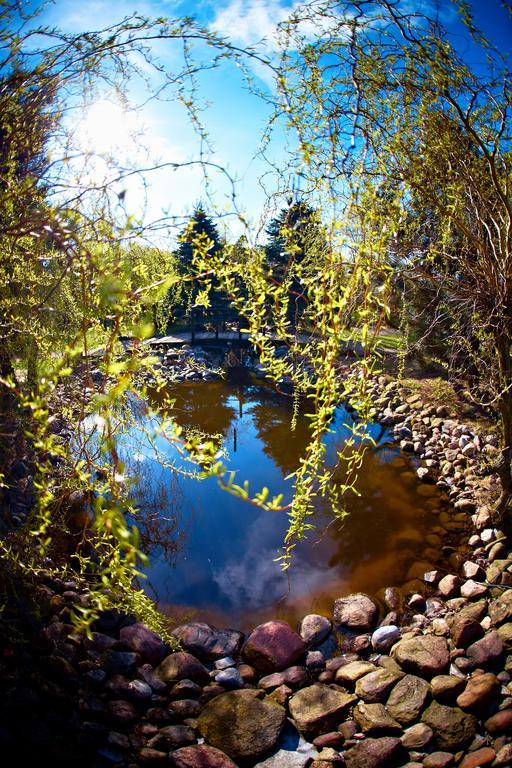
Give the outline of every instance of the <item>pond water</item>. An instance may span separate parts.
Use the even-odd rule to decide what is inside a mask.
[[[124,454],[136,466],[141,482],[136,489],[141,509],[139,521],[151,559],[143,586],[176,621],[195,619],[245,629],[269,618],[284,618],[293,622],[308,612],[331,613],[334,598],[356,591],[375,592],[385,586],[403,584],[413,563],[434,558],[436,544],[441,547],[436,511],[442,503],[433,486],[420,486],[412,466],[389,441],[389,435],[378,425],[369,426],[377,446],[367,452],[357,483],[359,495],[351,494],[348,500],[350,515],[341,522],[333,522],[320,502],[315,520],[316,528],[296,549],[290,570],[285,575],[276,561],[288,524],[286,512],[264,511],[223,491],[214,478],[198,481],[161,467],[136,426],[124,438]],[[176,421],[184,427],[222,434],[228,468],[236,472],[237,481],[248,480],[252,494],[266,485],[272,494],[283,493],[285,502],[291,499],[292,480],[285,479],[296,467],[308,439],[307,417],[299,414],[295,431],[291,432],[292,401],[261,385],[234,386],[222,381],[177,385],[173,391]],[[325,439],[330,457],[350,435],[351,415],[341,406],[336,411],[331,434]],[[191,468],[175,447],[161,436],[156,440],[159,450],[181,467]]]

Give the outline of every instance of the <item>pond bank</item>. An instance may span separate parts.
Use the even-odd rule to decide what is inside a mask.
[[[287,767],[324,768],[337,765],[358,768],[405,766],[419,768],[506,766],[512,763],[512,554],[509,539],[492,525],[491,495],[483,459],[494,456],[494,438],[487,438],[414,395],[403,396],[392,382],[382,377],[375,385],[374,397],[381,421],[391,427],[403,450],[418,457],[417,477],[424,485],[437,483],[448,492],[454,511],[441,521],[446,531],[466,520],[473,526],[468,557],[454,550],[448,574],[424,564],[403,592],[389,585],[378,603],[363,594],[340,596],[329,616],[306,616],[297,628],[276,620],[259,625],[246,635],[194,623],[177,628],[183,650],[172,654],[160,638],[128,617],[110,613],[102,617],[91,639],[74,636],[69,622],[71,605],[88,600],[81,586],[47,577],[37,587],[42,612],[30,648],[7,646],[3,652],[0,742],[5,754],[22,755],[27,748],[51,754],[58,766],[67,739],[75,765],[173,765],[177,768]]]

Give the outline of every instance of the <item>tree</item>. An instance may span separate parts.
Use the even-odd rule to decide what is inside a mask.
[[[283,26],[281,67],[278,79],[281,96],[275,115],[285,112],[298,137],[299,147],[292,168],[301,173],[306,191],[340,198],[338,204],[357,207],[362,217],[351,239],[386,254],[389,264],[399,251],[409,276],[428,282],[448,305],[459,347],[464,346],[470,367],[477,361],[482,374],[478,383],[492,393],[487,402],[495,405],[500,415],[502,432],[501,495],[500,508],[510,507],[512,488],[511,452],[512,436],[511,280],[512,208],[510,185],[512,169],[510,117],[512,103],[508,63],[475,27],[467,2],[458,3],[467,32],[486,57],[481,65],[472,68],[458,51],[437,14],[411,12],[407,4],[385,0],[363,0],[357,3],[329,3],[300,9]],[[303,32],[305,23],[321,30],[316,40]]]

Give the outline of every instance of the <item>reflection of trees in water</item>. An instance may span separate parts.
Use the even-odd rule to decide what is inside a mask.
[[[405,568],[407,563],[423,548],[421,501],[415,492],[415,484],[408,485],[404,483],[399,469],[393,467],[385,460],[389,458],[387,451],[370,451],[364,458],[357,484],[359,495],[351,495],[347,504],[350,514],[347,524],[330,531],[331,538],[336,541],[336,551],[329,560],[329,565],[341,564],[351,567],[373,567],[373,563],[388,561],[395,574]]]
[[[295,431],[290,431],[293,413],[291,402],[279,395],[265,394],[260,397],[259,401],[251,406],[251,411],[259,438],[263,444],[263,449],[267,456],[271,458],[285,476],[296,470],[310,438],[310,430],[305,415],[297,417]]]
[[[172,396],[175,402],[170,415],[175,418],[177,423],[185,429],[193,428],[209,435],[220,434],[226,435],[232,422],[237,416],[237,408],[226,404],[232,393],[231,389],[223,382],[216,382],[212,381],[205,385],[200,383],[195,385],[180,384],[172,392]]]
[[[153,462],[147,460],[139,461],[132,456],[125,461],[128,476],[132,478],[132,496],[135,500],[136,515],[135,520],[140,533],[142,550],[154,556],[163,557],[170,565],[174,565],[178,554],[185,544],[187,536],[193,517],[190,513],[190,503],[187,501],[187,524],[185,528],[184,502],[183,491],[180,485],[180,478],[170,470],[163,470]]]

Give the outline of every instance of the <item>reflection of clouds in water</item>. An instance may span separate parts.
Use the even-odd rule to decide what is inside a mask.
[[[276,547],[263,542],[269,539],[275,543],[275,521],[272,512],[264,512],[252,523],[247,534],[243,560],[232,559],[220,569],[214,570],[212,577],[222,594],[236,611],[250,607],[256,609],[270,605],[284,598],[299,599],[306,594],[311,594],[320,590],[324,584],[335,576],[337,569],[317,567],[295,553],[290,575],[290,585],[287,575],[282,572],[279,563],[274,561],[277,555]]]

